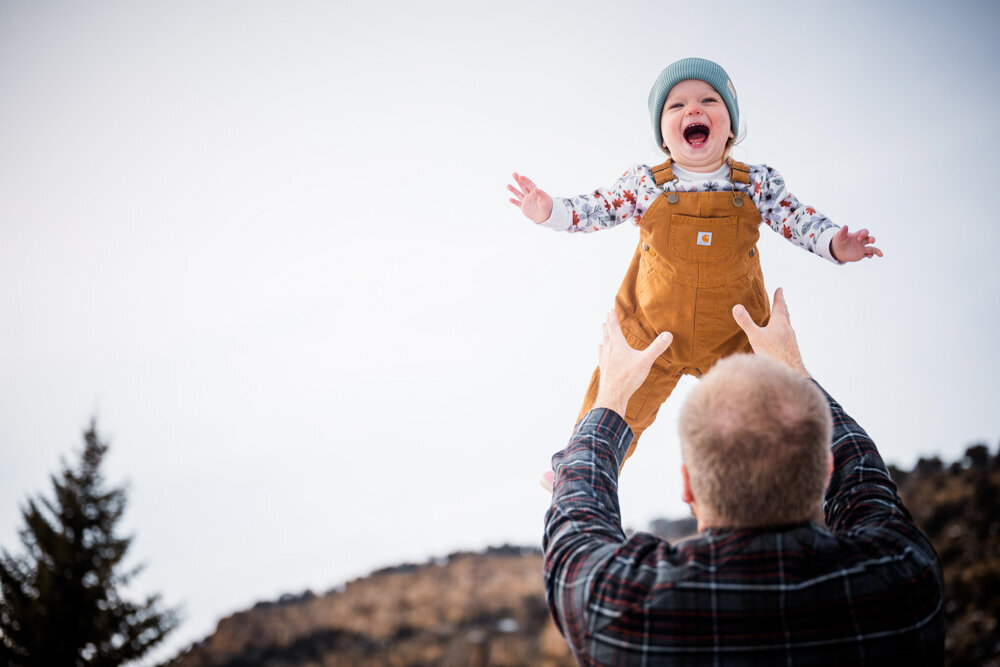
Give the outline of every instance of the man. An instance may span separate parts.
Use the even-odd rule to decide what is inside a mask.
[[[546,593],[551,613],[580,664],[589,665],[712,664],[813,665],[940,664],[943,658],[944,624],[941,569],[935,551],[902,504],[875,445],[834,399],[811,380],[803,365],[781,290],[776,290],[770,323],[759,329],[740,305],[732,311],[757,354],[732,357],[716,364],[691,393],[680,414],[683,495],[698,521],[699,536],[675,545],[640,532],[627,539],[622,529],[617,493],[618,470],[633,437],[622,416],[630,396],[641,385],[654,359],[670,345],[671,334],[663,334],[643,352],[628,347],[613,311],[605,322],[600,357],[601,384],[594,407],[578,424],[568,446],[553,457],[555,484],[544,535]]]

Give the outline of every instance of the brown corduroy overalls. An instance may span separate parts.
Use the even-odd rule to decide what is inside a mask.
[[[683,373],[701,377],[717,360],[736,353],[751,351],[747,338],[732,317],[732,306],[742,303],[758,326],[767,323],[770,312],[756,245],[761,217],[749,195],[733,191],[689,192],[664,192],[657,197],[640,220],[640,240],[631,264],[616,297],[616,310],[626,339],[634,348],[643,349],[661,332],[670,331],[674,337],[669,349],[655,361],[648,377],[628,402],[625,418],[635,436],[625,459],[631,456],[643,431],[653,422],[661,404],[669,396]],[[595,369],[578,421],[592,408],[597,393],[600,371]],[[731,182],[749,184],[749,167],[729,159]],[[670,160],[652,169],[658,187],[674,179]]]

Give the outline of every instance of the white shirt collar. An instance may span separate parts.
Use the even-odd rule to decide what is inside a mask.
[[[702,181],[709,181],[728,180],[730,173],[730,169],[728,164],[724,163],[720,168],[711,173],[697,172],[687,170],[675,164],[672,165],[673,176],[681,181],[691,181],[695,182]]]

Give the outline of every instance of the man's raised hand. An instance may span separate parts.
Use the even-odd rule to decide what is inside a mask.
[[[773,358],[784,363],[807,377],[810,377],[803,364],[794,331],[791,326],[787,306],[784,299],[783,291],[780,287],[775,290],[769,323],[763,327],[757,326],[743,305],[735,305],[732,310],[734,319],[746,334],[755,353]]]
[[[631,347],[623,335],[616,311],[612,309],[603,325],[603,341],[599,348],[599,359],[600,375],[598,392],[593,408],[609,408],[624,417],[629,398],[644,382],[656,358],[666,351],[674,336],[668,332],[661,333],[645,350],[637,350]]]
[[[536,223],[542,223],[549,219],[552,213],[553,201],[549,195],[539,188],[527,177],[514,173],[512,175],[517,187],[508,184],[508,190],[515,196],[508,200],[520,209],[524,215]]]

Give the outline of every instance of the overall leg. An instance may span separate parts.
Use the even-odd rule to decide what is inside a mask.
[[[680,368],[667,363],[660,358],[654,363],[647,378],[629,400],[624,417],[633,432],[633,439],[626,456],[626,460],[633,454],[640,436],[654,421],[659,408],[674,389],[682,373]],[[596,368],[585,396],[584,402],[576,421],[578,421],[592,409],[597,395],[601,372]]]

